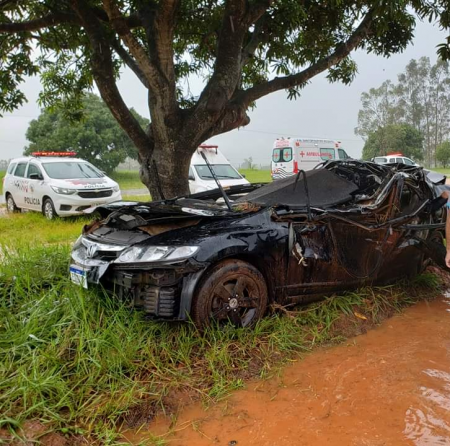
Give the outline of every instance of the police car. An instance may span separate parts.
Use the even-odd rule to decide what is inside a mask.
[[[31,157],[23,157],[12,160],[3,181],[3,190],[8,212],[15,212],[21,209],[27,209],[42,212],[49,220],[57,216],[70,216],[82,214],[87,208],[121,200],[121,194],[119,185],[94,166],[83,159],[77,159],[74,152],[34,152]]]

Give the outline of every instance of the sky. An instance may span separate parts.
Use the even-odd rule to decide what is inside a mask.
[[[220,149],[236,167],[250,157],[257,166],[266,166],[270,165],[273,141],[279,137],[295,137],[328,138],[340,141],[349,155],[356,158],[360,157],[364,143],[362,139],[354,134],[360,103],[361,93],[379,85],[388,78],[395,81],[410,60],[426,56],[430,57],[432,63],[436,62],[436,45],[444,41],[446,34],[433,24],[418,22],[413,43],[402,53],[385,58],[359,51],[352,55],[358,66],[358,73],[354,81],[348,86],[337,83],[331,84],[325,79],[326,73],[315,77],[302,91],[300,98],[293,101],[288,100],[286,92],[275,93],[259,100],[256,109],[249,111],[251,122],[246,127],[212,138],[209,143],[218,144]],[[29,122],[39,116],[40,111],[37,100],[41,87],[38,77],[27,79],[22,88],[29,102],[13,113],[9,113],[0,118],[0,160],[20,156],[27,143],[25,135]],[[129,107],[134,107],[142,116],[149,117],[146,91],[130,71],[125,70],[119,81],[119,88],[125,101]],[[201,82],[199,78],[191,83],[191,89],[198,92],[201,88]]]

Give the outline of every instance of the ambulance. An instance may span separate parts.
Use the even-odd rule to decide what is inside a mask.
[[[217,145],[201,145],[192,156],[189,171],[189,186],[191,194],[216,189],[217,185],[206,162],[201,155],[201,151],[204,153],[212,169],[224,190],[230,186],[243,185],[250,184],[230,163],[224,155],[219,150]]]
[[[326,139],[287,138],[278,138],[274,143],[272,155],[271,171],[272,179],[275,180],[287,177],[295,174],[302,170],[306,171],[314,169],[318,165],[326,161],[339,160],[345,160],[350,158],[342,147],[340,142]]]
[[[88,208],[121,200],[121,194],[119,185],[90,163],[82,159],[75,158],[76,152],[34,152],[31,157],[23,157],[12,160],[3,181],[3,192],[8,212],[16,212],[24,209],[42,212],[45,217],[50,220],[58,216],[60,217],[80,215]]]

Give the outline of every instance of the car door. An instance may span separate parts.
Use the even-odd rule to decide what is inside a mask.
[[[45,183],[44,182],[44,177],[40,168],[36,163],[30,161],[27,172],[27,177],[29,181],[28,191],[29,192],[25,194],[24,199],[25,203],[29,206],[29,208],[34,210],[41,211],[42,207],[42,198],[44,194]]]
[[[321,225],[317,225],[314,230],[308,230],[304,224],[292,224],[290,248],[288,264],[287,291],[287,296],[295,302],[306,302],[314,298],[314,294],[333,292],[370,283],[376,280],[378,272],[384,263],[383,251],[388,245],[391,234],[385,229],[370,232],[357,226],[338,220],[331,220]]]
[[[28,181],[25,176],[27,167],[27,161],[23,161],[18,163],[13,176],[11,179],[11,183],[10,192],[12,195],[17,207],[20,208],[26,208],[29,207],[25,204],[24,199],[25,195],[28,191]]]

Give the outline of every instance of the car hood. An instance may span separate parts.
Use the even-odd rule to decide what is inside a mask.
[[[99,178],[92,178],[70,179],[52,179],[51,182],[52,185],[57,187],[75,189],[98,189],[111,188],[117,186],[118,184],[107,176]]]

